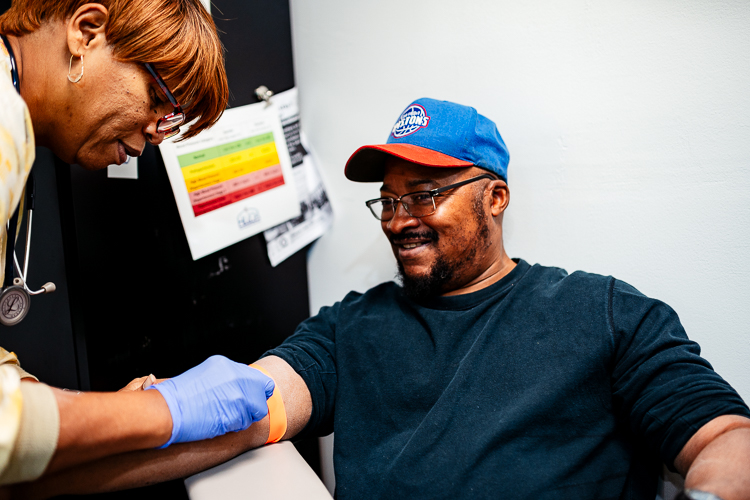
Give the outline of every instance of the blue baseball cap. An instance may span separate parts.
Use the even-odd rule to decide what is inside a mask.
[[[377,182],[383,180],[385,162],[388,156],[394,156],[421,165],[450,168],[476,166],[487,170],[497,175],[507,182],[507,169],[509,161],[509,152],[494,122],[478,113],[474,108],[446,101],[440,101],[428,98],[421,98],[410,104],[399,116],[385,144],[363,146],[353,153],[345,166],[345,174],[348,179],[359,182]]]

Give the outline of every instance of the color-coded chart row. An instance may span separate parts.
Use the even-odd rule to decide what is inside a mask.
[[[192,165],[210,160],[241,151],[254,148],[269,143],[274,143],[273,132],[266,133],[228,143],[217,146],[178,156],[179,165],[183,168]]]
[[[247,188],[252,185],[264,183],[268,180],[283,176],[280,164],[275,166],[234,178],[224,182],[202,189],[189,193],[190,201],[193,206],[205,203],[219,197],[228,195],[232,192]]]

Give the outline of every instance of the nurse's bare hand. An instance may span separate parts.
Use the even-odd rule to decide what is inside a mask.
[[[157,380],[153,374],[150,375],[134,379],[124,387],[117,392],[134,391],[138,391],[142,390],[146,387],[158,383]],[[161,380],[165,380],[160,378],[159,383]]]

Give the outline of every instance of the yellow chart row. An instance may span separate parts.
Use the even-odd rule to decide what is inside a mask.
[[[275,142],[271,142],[256,147],[250,148],[214,158],[182,168],[183,177],[187,181],[196,176],[202,176],[240,163],[244,163],[268,155],[272,155],[278,158]]]
[[[191,192],[266,168],[278,165],[280,161],[274,145],[262,146],[267,151],[262,154],[244,155],[245,151],[212,160],[202,163],[203,167],[196,171],[195,169],[198,165],[182,168],[183,174],[188,192]],[[187,170],[193,170],[190,174]],[[260,148],[252,148],[255,150]]]

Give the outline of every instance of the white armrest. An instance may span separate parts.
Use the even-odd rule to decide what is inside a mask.
[[[221,500],[272,499],[285,500],[289,499],[328,500],[332,498],[322,482],[297,451],[291,442],[285,441],[249,451],[225,463],[192,476],[185,480],[186,489],[191,500]]]

